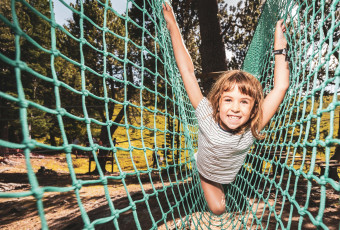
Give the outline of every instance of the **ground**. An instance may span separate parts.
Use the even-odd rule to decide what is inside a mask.
[[[139,181],[135,175],[126,179],[127,188],[130,199],[136,202],[137,217],[129,208],[130,201],[121,180],[109,180],[108,187],[108,193],[114,203],[115,209],[122,210],[117,223],[120,229],[137,229],[135,220],[138,216],[140,228],[149,229],[157,226],[158,229],[166,229],[165,222],[169,229],[174,229],[176,225],[181,228],[181,221],[180,216],[185,217],[184,209],[188,210],[191,207],[175,207],[176,201],[183,199],[181,197],[192,185],[190,180],[173,188],[169,187],[166,191],[159,192],[158,196],[151,196],[146,205]],[[63,192],[45,192],[43,202],[46,220],[50,229],[82,229],[84,224],[76,197],[75,192],[72,190]],[[0,229],[41,229],[40,219],[37,213],[37,203],[33,196],[18,198],[6,198],[0,199],[0,214],[1,218]],[[25,159],[21,156],[8,158],[6,162],[2,161],[0,168],[0,192],[29,192],[30,188],[25,168]],[[247,201],[254,206],[245,214],[250,218],[243,224],[250,228],[254,228],[262,215],[262,228],[275,229],[276,224],[286,226],[289,218],[291,203],[286,202],[282,216],[282,223],[278,223],[275,218],[275,213],[263,208],[267,205],[274,205],[275,193],[260,189],[259,192],[268,195],[268,203],[261,202],[258,206],[257,199],[252,198]],[[79,194],[83,206],[91,222],[110,215],[111,211],[107,202],[102,184],[97,183],[81,187]],[[32,157],[31,162],[36,173],[40,186],[52,186],[65,188],[71,186],[71,178],[63,169],[65,162],[61,160],[55,162],[60,170],[48,170],[48,166],[43,173],[37,173],[42,165],[50,165],[51,159],[40,157]],[[323,223],[331,229],[339,229],[340,213],[339,195],[327,185],[326,190],[326,208],[323,214]],[[159,190],[170,185],[167,175],[162,175],[157,172],[151,174],[152,184],[148,175],[144,174],[140,178],[145,194],[154,194],[154,190]],[[308,209],[314,218],[319,213],[320,187],[312,185]],[[295,197],[296,204],[302,208],[306,201],[306,189],[308,185],[300,182],[297,186]],[[194,229],[198,222],[202,229],[206,229],[207,221],[197,218],[203,214],[197,208],[186,227],[188,229]],[[230,230],[236,227],[230,224],[240,217],[240,213],[232,213],[232,215],[226,214],[223,220]],[[292,213],[292,224],[291,229],[297,229],[300,215],[295,207]],[[99,179],[98,175],[77,174],[77,178],[85,181],[89,180],[93,181]],[[302,227],[304,229],[315,229],[315,226],[311,223],[306,214]],[[114,229],[115,225],[110,221],[109,223],[96,225],[96,229]],[[211,223],[213,229],[219,229],[220,218]],[[276,210],[282,207],[282,199],[277,199]],[[166,221],[162,220],[162,212],[167,214]],[[170,179],[175,181],[175,175],[171,175]],[[209,212],[202,215],[208,217]],[[265,221],[271,216],[269,223]],[[115,172],[112,176],[119,176]],[[293,195],[293,190],[288,193]],[[160,178],[164,179],[163,184]],[[280,186],[284,187],[284,183]]]

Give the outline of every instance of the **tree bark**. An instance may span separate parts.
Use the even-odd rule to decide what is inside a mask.
[[[8,129],[8,124],[7,117],[6,119],[0,111],[0,139],[8,141],[9,140]],[[8,148],[3,146],[0,146],[0,155],[1,153],[5,154],[8,153]],[[0,107],[2,106],[1,104]]]
[[[106,125],[101,127],[100,139],[102,142],[103,146],[109,146],[109,140],[115,132],[118,127],[117,125],[112,125],[110,128],[110,132],[111,136],[108,135],[107,129]],[[108,159],[109,151],[105,150],[101,150],[100,152],[99,150],[98,156],[100,156],[98,160],[100,166],[103,171],[103,174],[107,172],[105,168]],[[120,123],[123,118],[125,115],[125,110],[123,106],[119,112],[114,121],[116,123]],[[134,94],[136,90],[133,86],[129,85],[128,84],[126,95],[127,93],[127,100],[130,100],[132,96]],[[132,68],[128,68],[128,73],[127,80],[131,82],[133,82],[133,75]],[[112,116],[114,111],[115,105],[113,105],[113,106],[109,112],[110,116],[111,119]],[[99,173],[97,165],[93,172],[92,173],[96,174],[100,174]],[[112,93],[111,97],[114,98],[116,97],[114,88],[113,90],[112,88]],[[113,85],[115,83],[112,81]],[[102,121],[105,122],[105,119]],[[114,85],[110,86],[114,87]],[[104,117],[106,116],[101,116]]]
[[[218,11],[218,7],[217,0],[198,0],[198,12],[200,29],[201,39],[201,44],[200,49],[202,64],[202,74],[213,72],[224,71],[226,70],[226,57],[224,44],[222,38],[220,23],[217,15]],[[204,92],[209,91],[211,87],[213,82],[211,79],[202,77]]]
[[[329,170],[329,177],[335,180],[335,181],[339,181],[340,179],[338,175],[337,168],[338,167],[330,167]],[[334,155],[329,159],[332,160],[337,160],[339,164],[340,160],[340,145],[337,145],[335,151]],[[338,131],[337,137],[339,140],[340,136],[340,110],[339,112],[339,116]],[[324,171],[324,170],[325,169],[321,170]],[[324,173],[320,174],[323,175],[323,174]]]

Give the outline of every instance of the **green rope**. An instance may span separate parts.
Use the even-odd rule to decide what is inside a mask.
[[[73,208],[80,211],[84,229],[94,229],[102,224],[112,223],[116,229],[125,228],[119,221],[122,215],[131,212],[131,222],[139,230],[146,224],[144,216],[149,217],[148,228],[182,229],[188,227],[196,229],[274,229],[303,229],[306,223],[325,229],[329,229],[324,214],[330,206],[326,198],[328,191],[340,192],[340,184],[334,176],[339,174],[332,160],[337,153],[336,147],[340,142],[337,131],[339,127],[339,112],[338,91],[340,79],[339,54],[339,0],[319,1],[268,0],[265,4],[253,39],[242,68],[258,77],[266,95],[273,86],[274,57],[272,53],[275,22],[280,18],[285,18],[290,61],[290,87],[278,111],[264,131],[265,140],[256,141],[234,182],[225,186],[227,212],[219,217],[209,212],[200,183],[193,156],[197,148],[197,121],[176,66],[169,36],[162,13],[162,1],[127,1],[125,13],[120,15],[110,1],[86,0],[70,6],[60,0],[63,5],[74,14],[73,28],[56,24],[53,1],[7,0],[0,4],[0,30],[7,36],[1,39],[0,65],[2,81],[0,90],[2,117],[11,116],[16,117],[6,125],[16,128],[21,136],[19,141],[4,137],[0,141],[2,149],[19,149],[24,153],[30,190],[25,192],[0,192],[0,199],[34,197],[43,230],[49,227],[44,200],[49,192],[64,194],[71,192],[75,194],[78,206]],[[30,154],[38,149],[65,153],[70,177],[72,182],[69,187],[41,186],[32,165]],[[84,188],[99,183],[103,188],[109,212],[97,219],[90,217],[80,193]],[[74,167],[73,150],[90,152],[94,159],[99,174],[97,179],[81,180]],[[54,145],[37,137],[33,139],[32,111],[52,126],[44,131],[42,136],[51,136],[50,130],[57,132],[61,139]],[[97,151],[112,151],[117,170],[116,174],[107,175],[101,165]],[[120,207],[110,193],[110,182],[119,182],[124,188],[128,206]],[[121,138],[125,138],[128,147],[116,146],[112,137],[118,129],[126,131]],[[136,178],[141,196],[137,199],[128,191],[130,178]],[[165,151],[170,153],[163,162],[156,160],[156,167],[151,166],[150,155]],[[74,132],[85,134],[89,145],[72,143]],[[97,143],[92,139],[98,136],[98,130],[105,135],[106,145]],[[128,171],[124,166],[121,157],[124,153],[131,161]],[[35,96],[41,94],[34,88],[41,86],[51,95]],[[142,177],[150,180],[151,191],[145,189]],[[89,15],[91,3],[95,5],[96,19]],[[141,167],[135,157],[145,160],[145,167]],[[312,204],[317,203],[318,211],[311,211]],[[315,196],[313,187],[320,188],[319,195]],[[89,34],[93,32],[100,36],[94,40]],[[302,186],[306,197],[299,198]],[[99,114],[95,106],[101,106],[103,113]],[[119,119],[118,108],[122,109],[123,117]],[[137,135],[141,137],[138,143],[134,140]],[[153,175],[154,171],[158,173],[158,180]],[[26,27],[29,23],[37,28]]]

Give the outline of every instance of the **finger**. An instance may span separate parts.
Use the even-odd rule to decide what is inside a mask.
[[[171,7],[170,6],[166,1],[165,5],[166,3],[166,10],[169,10],[167,11],[171,10]]]
[[[279,19],[281,20],[278,20],[276,25],[281,27],[283,23],[283,19]]]

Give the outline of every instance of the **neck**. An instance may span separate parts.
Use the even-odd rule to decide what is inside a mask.
[[[221,121],[219,121],[218,124],[221,129],[225,131],[236,135],[240,135],[244,133],[244,132],[248,126],[248,123],[250,122],[248,122],[241,126],[236,129],[231,129],[225,125],[221,125]]]

